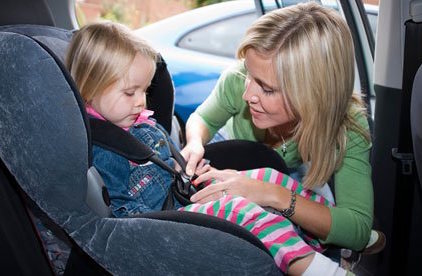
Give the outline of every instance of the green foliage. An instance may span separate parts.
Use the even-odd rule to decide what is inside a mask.
[[[231,1],[229,0],[195,0],[194,3],[195,7],[200,7],[213,4],[227,1]]]
[[[128,15],[130,14],[129,7],[126,2],[128,1],[124,1],[121,3],[117,3],[113,1],[104,1],[103,4],[103,10],[101,13],[101,18],[115,22],[123,23],[124,24],[129,25],[131,19],[130,19]]]
[[[84,26],[87,22],[86,17],[84,13],[81,9],[79,5],[76,5],[75,8],[76,16],[79,26]]]

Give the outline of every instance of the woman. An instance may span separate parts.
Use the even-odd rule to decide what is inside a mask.
[[[351,34],[346,23],[336,11],[324,8],[314,3],[307,3],[271,12],[258,19],[249,29],[238,50],[239,63],[224,72],[211,95],[191,116],[186,125],[187,144],[182,153],[188,161],[187,173],[191,173],[204,153],[203,147],[218,130],[224,126],[224,131],[229,138],[259,141],[272,147],[283,157],[289,167],[299,173],[304,167],[303,186],[324,193],[325,184],[334,174],[336,207],[327,207],[293,194],[287,189],[273,185],[264,185],[259,181],[247,178],[235,172],[213,170],[200,176],[196,181],[199,183],[213,178],[220,182],[200,191],[192,197],[192,201],[201,203],[216,199],[225,194],[240,195],[263,206],[268,206],[291,215],[290,220],[325,243],[360,250],[365,246],[369,238],[373,216],[373,195],[369,154],[371,145],[366,115],[358,95],[353,93],[354,81],[354,49]]]

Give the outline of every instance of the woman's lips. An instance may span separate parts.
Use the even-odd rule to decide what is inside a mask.
[[[251,107],[250,108],[250,112],[252,116],[256,117],[261,115],[265,112],[259,111]]]

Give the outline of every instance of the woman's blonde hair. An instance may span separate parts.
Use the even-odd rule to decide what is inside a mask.
[[[304,186],[310,188],[324,184],[341,164],[346,150],[346,133],[349,129],[356,131],[369,140],[369,134],[367,130],[358,125],[355,118],[358,112],[365,114],[359,95],[353,93],[354,85],[354,46],[350,31],[346,23],[336,11],[319,5],[312,2],[273,11],[258,19],[248,30],[238,50],[238,58],[245,58],[248,49],[253,49],[261,54],[273,57],[274,68],[278,75],[278,82],[280,89],[294,116],[297,124],[292,134],[298,145],[298,150],[304,163],[308,163],[309,167],[303,181]],[[272,128],[270,132],[277,133],[277,128]]]
[[[66,60],[66,65],[78,88],[84,101],[88,104],[96,94],[103,92],[108,87],[120,79],[126,74],[136,55],[140,54],[150,59],[150,63],[144,66],[151,66],[151,73],[155,73],[156,63],[158,56],[157,52],[144,41],[131,33],[130,29],[120,24],[108,22],[100,22],[87,25],[83,27],[74,34],[67,53]]]

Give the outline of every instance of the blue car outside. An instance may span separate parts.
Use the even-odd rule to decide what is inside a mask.
[[[202,103],[212,91],[222,71],[235,61],[235,54],[238,44],[248,28],[259,16],[253,0],[238,0],[219,3],[185,12],[149,25],[136,30],[137,34],[148,41],[162,54],[168,65],[168,69],[172,76],[175,88],[175,113],[184,123],[198,105]],[[368,5],[366,8],[372,31],[375,32],[378,7]],[[296,0],[281,1],[285,7],[302,1]],[[274,7],[274,1],[270,1]]]

